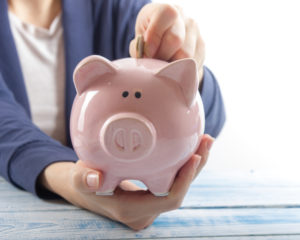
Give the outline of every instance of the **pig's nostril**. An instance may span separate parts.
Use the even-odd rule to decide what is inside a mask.
[[[132,130],[131,132],[131,136],[132,150],[133,152],[137,150],[138,150],[138,149],[141,145],[142,139],[141,141],[142,137],[139,131],[135,130]]]
[[[114,134],[114,135],[113,139],[114,137],[115,144],[118,148],[120,151],[124,151],[125,149],[125,130],[123,129],[118,129]]]

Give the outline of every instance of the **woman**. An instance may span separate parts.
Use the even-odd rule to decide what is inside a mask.
[[[148,1],[88,0],[11,0],[0,2],[0,158],[0,174],[14,184],[41,197],[52,197],[57,194],[73,204],[120,222],[134,229],[141,229],[150,225],[159,214],[179,207],[192,181],[206,163],[213,140],[208,134],[216,137],[224,124],[225,116],[221,94],[217,83],[211,72],[203,66],[204,54],[204,45],[197,25],[193,20],[186,18],[178,7],[154,3],[145,5]],[[206,133],[198,150],[179,172],[167,197],[155,197],[147,191],[142,190],[131,182],[123,181],[111,197],[96,196],[94,192],[101,187],[101,172],[86,168],[73,151],[71,145],[68,127],[71,107],[75,94],[72,78],[73,69],[81,59],[92,54],[99,54],[111,60],[128,56],[128,46],[131,57],[135,57],[135,35],[144,35],[146,57],[155,58],[171,61],[186,57],[193,57],[198,63],[201,83],[199,89],[203,100],[206,117]]]

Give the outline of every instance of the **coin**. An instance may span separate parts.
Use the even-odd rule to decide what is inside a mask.
[[[144,40],[142,35],[138,35],[137,38],[136,46],[136,50],[137,58],[142,58],[144,54]]]

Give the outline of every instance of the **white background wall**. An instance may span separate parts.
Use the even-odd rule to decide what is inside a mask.
[[[206,59],[205,63],[216,75],[222,90],[227,112],[227,121],[223,131],[215,143],[206,169],[223,172],[238,172],[244,174],[269,174],[281,178],[290,178],[300,182],[300,55],[300,1],[294,0],[249,0],[245,1],[237,0],[170,0],[163,2],[175,3],[183,7],[186,13],[197,21],[206,44]]]

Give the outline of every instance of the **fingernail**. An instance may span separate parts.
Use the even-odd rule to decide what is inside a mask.
[[[206,144],[207,151],[211,151],[210,150],[214,142],[214,138],[211,139],[213,140],[208,141]]]
[[[88,187],[93,188],[97,188],[99,184],[99,175],[94,173],[89,173],[87,176],[87,183]]]
[[[154,57],[154,55],[156,51],[156,49],[155,45],[154,45],[150,43],[145,43],[145,55],[150,58],[153,57]]]
[[[196,155],[196,160],[195,160],[193,165],[193,169],[196,170],[200,164],[201,160],[201,156],[200,155]]]

